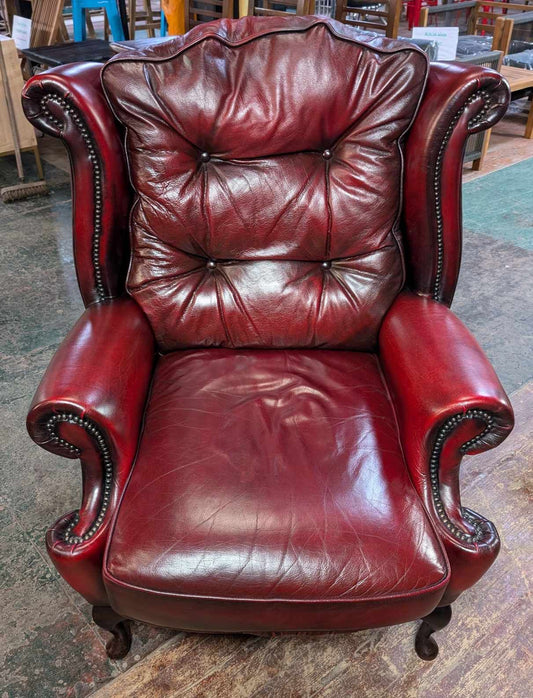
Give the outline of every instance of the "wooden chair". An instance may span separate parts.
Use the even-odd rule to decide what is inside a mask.
[[[233,18],[233,0],[186,0],[185,5],[185,32],[200,24],[222,18]]]
[[[468,31],[469,34],[478,34],[484,32],[493,34],[498,17],[512,18],[515,13],[530,12],[533,10],[533,6],[527,3],[514,3],[489,0],[478,0],[475,7],[470,16]]]
[[[514,22],[512,15],[492,14],[492,23],[484,24],[478,20],[480,3],[476,3],[476,6],[472,10],[468,24],[469,29],[468,34],[477,35],[482,32],[492,36],[492,43],[491,50],[496,51],[502,51],[502,55],[507,55],[509,48],[513,30]],[[418,26],[425,27],[429,24],[430,11],[434,8],[424,7],[421,10],[419,22]],[[438,9],[446,10],[449,6],[442,6]],[[505,5],[508,3],[491,3],[495,5]],[[447,13],[453,13],[454,9],[448,9]],[[485,11],[481,11],[481,14],[486,15]],[[461,11],[460,6],[456,10]],[[455,3],[459,6],[462,3]],[[431,11],[431,15],[435,14]]]
[[[155,38],[155,30],[160,28],[161,23],[159,10],[156,11],[152,9],[151,0],[143,0],[143,9],[140,11],[137,10],[137,4],[136,0],[128,0],[128,16],[129,38],[134,40],[136,31],[146,30],[148,38]]]
[[[256,0],[249,0],[248,7],[248,16],[270,16],[290,14],[301,16],[306,15],[310,15],[314,13],[314,0],[283,0],[282,2],[271,0],[262,0],[260,5],[256,5]],[[278,9],[285,6],[285,10]]]
[[[401,0],[386,0],[382,3],[372,2],[365,0],[337,0],[335,11],[335,19],[344,23],[367,30],[385,32],[385,35],[390,38],[397,38],[402,4]]]
[[[32,23],[30,39],[30,47],[47,46],[52,45],[61,38],[61,23],[64,0],[35,0],[32,4]]]

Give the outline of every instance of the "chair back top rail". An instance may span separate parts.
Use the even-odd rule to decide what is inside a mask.
[[[226,18],[233,18],[233,4],[232,0],[186,0],[185,7],[185,30],[187,31],[200,24],[217,19]]]
[[[385,2],[364,2],[361,0],[338,0],[335,9],[335,19],[346,24],[366,29],[375,29],[379,31],[383,31],[388,38],[397,38],[399,26],[402,4],[401,0],[385,0]],[[374,21],[382,18],[386,22]]]
[[[480,30],[491,34],[499,16],[512,19],[514,14],[531,11],[533,7],[532,5],[501,2],[497,0],[478,0],[470,16],[468,30],[469,34],[477,34]]]
[[[315,5],[314,0],[284,0],[284,2],[276,2],[273,0],[260,0],[261,4],[256,4],[257,0],[249,0],[247,16],[282,16],[288,14],[294,14],[298,16],[310,15],[314,13]],[[290,9],[284,10],[276,9],[282,6]]]

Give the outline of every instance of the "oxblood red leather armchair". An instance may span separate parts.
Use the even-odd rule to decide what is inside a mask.
[[[73,172],[75,262],[86,311],[53,358],[30,409],[27,426],[34,441],[54,453],[82,460],[83,494],[80,510],[63,516],[47,533],[48,552],[63,577],[94,606],[94,620],[114,633],[108,655],[123,656],[130,646],[127,618],[193,631],[222,632],[347,631],[424,619],[415,643],[420,657],[433,658],[438,651],[430,633],[449,622],[451,602],[481,577],[497,556],[499,537],[491,521],[460,505],[459,466],[464,453],[476,453],[497,445],[513,428],[509,401],[477,343],[450,310],[461,256],[460,182],[462,151],[468,135],[493,125],[505,111],[509,90],[498,74],[475,66],[428,64],[423,52],[404,42],[389,41],[319,17],[270,17],[214,22],[145,52],[121,54],[104,66],[84,64],[61,67],[33,77],[25,88],[23,102],[29,121],[68,144]]]

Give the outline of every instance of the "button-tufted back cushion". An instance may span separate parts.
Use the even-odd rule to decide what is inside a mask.
[[[140,53],[121,54],[103,69],[103,86],[116,116],[127,128],[126,143],[132,182],[138,195],[132,214],[132,259],[127,288],[149,317],[162,351],[194,346],[263,347],[337,347],[371,350],[383,316],[403,284],[403,264],[398,228],[402,172],[401,138],[413,119],[426,80],[426,56],[409,44],[394,42],[318,17],[253,17],[201,25],[184,36]]]

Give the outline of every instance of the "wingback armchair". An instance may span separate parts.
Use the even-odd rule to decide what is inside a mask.
[[[418,655],[429,660],[439,651],[431,634],[450,620],[450,604],[483,575],[498,554],[499,540],[493,523],[460,503],[459,468],[463,455],[493,448],[509,434],[513,421],[511,406],[494,372],[474,338],[450,310],[461,258],[461,161],[466,137],[493,125],[505,112],[509,90],[498,73],[474,66],[429,63],[421,50],[318,17],[252,17],[209,23],[151,49],[119,55],[105,65],[81,64],[61,67],[31,78],[23,93],[24,110],[34,126],[65,141],[71,159],[75,265],[86,310],[54,356],[29,410],[28,429],[35,442],[53,453],[82,461],[83,491],[80,508],[61,517],[47,532],[48,553],[64,579],[93,605],[95,622],[112,632],[108,656],[123,657],[131,642],[128,618],[189,631],[259,633],[305,631],[350,631],[423,619],[415,642]]]

